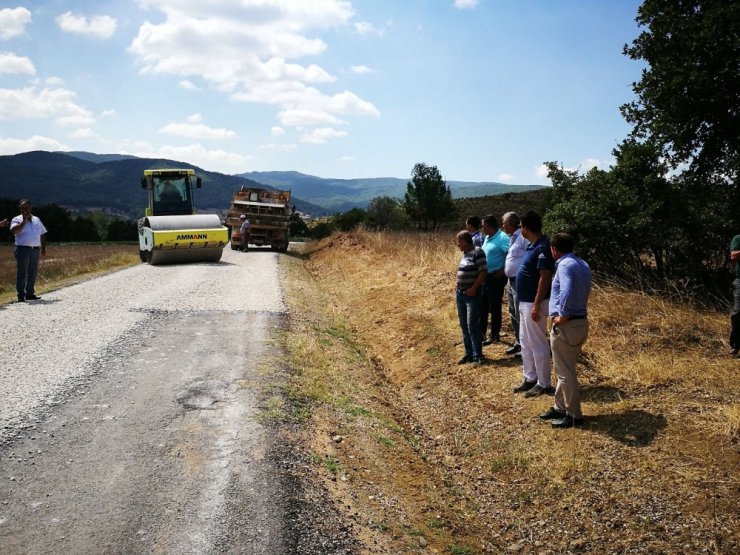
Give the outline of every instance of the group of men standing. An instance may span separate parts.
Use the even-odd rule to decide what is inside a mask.
[[[465,352],[459,363],[483,363],[482,346],[500,341],[502,300],[505,287],[508,282],[510,316],[517,342],[505,352],[522,358],[524,380],[512,390],[529,398],[547,394],[555,394],[554,405],[539,418],[551,421],[554,428],[565,428],[582,425],[583,419],[575,364],[588,335],[587,305],[591,287],[591,272],[588,264],[574,254],[574,239],[567,233],[557,233],[551,241],[542,231],[542,219],[536,212],[529,211],[520,218],[514,211],[503,214],[501,230],[496,216],[487,216],[481,220],[474,216],[467,219],[466,230],[457,234],[456,242],[463,255],[458,267],[456,299]],[[558,379],[556,389],[551,385],[551,356]],[[490,335],[485,339],[489,313],[491,317]],[[549,340],[547,330],[548,315],[552,321]]]
[[[32,214],[32,207],[30,201],[23,199],[19,205],[21,214],[13,218],[10,222],[6,219],[0,220],[0,227],[9,227],[15,241],[14,256],[17,262],[16,288],[18,302],[25,302],[29,300],[41,300],[35,293],[35,285],[39,264],[40,257],[46,255],[46,236],[47,230],[41,220]]]

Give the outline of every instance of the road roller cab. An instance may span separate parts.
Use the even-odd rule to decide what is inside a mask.
[[[228,241],[228,229],[222,225],[217,214],[195,214],[192,189],[201,187],[201,177],[196,177],[193,169],[159,169],[145,171],[141,181],[141,186],[148,191],[148,205],[144,217],[138,222],[140,259],[153,265],[165,263],[215,261],[220,260],[224,247]]]

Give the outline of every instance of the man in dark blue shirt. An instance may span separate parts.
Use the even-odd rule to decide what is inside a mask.
[[[574,239],[568,233],[558,233],[553,238],[551,244],[551,253],[557,265],[549,304],[549,313],[552,320],[550,339],[554,368],[558,378],[555,394],[554,406],[539,417],[545,420],[552,420],[552,426],[556,428],[566,428],[579,425],[584,422],[581,410],[580,395],[576,372],[577,359],[588,334],[587,306],[591,287],[591,271],[587,263],[573,254]]]
[[[514,392],[525,392],[526,398],[555,392],[551,384],[550,349],[548,342],[546,325],[551,282],[554,266],[548,237],[542,234],[542,219],[536,212],[528,211],[521,219],[521,233],[529,243],[516,276],[515,282],[520,315],[520,339],[524,378],[522,383],[514,388]]]

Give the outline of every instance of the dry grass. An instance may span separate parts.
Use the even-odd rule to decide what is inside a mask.
[[[116,269],[140,263],[137,245],[101,244],[50,244],[47,248],[47,256],[41,259],[36,285],[36,289],[39,294],[68,285],[74,282]],[[16,274],[16,264],[12,246],[2,246],[0,250],[0,303],[12,301],[16,296],[15,284]]]
[[[491,362],[483,367],[454,365],[462,350],[453,299],[454,273],[459,255],[450,236],[358,232],[334,236],[315,246],[305,266],[311,275],[291,284],[290,300],[300,286],[307,301],[296,309],[304,319],[319,314],[325,323],[315,326],[313,345],[304,344],[313,355],[299,349],[295,361],[299,368],[315,367],[321,370],[303,386],[319,403],[313,417],[329,428],[346,427],[351,440],[329,454],[346,470],[348,481],[335,491],[340,499],[354,498],[353,510],[369,512],[363,474],[368,469],[374,477],[373,500],[393,498],[393,506],[374,518],[394,521],[400,511],[413,530],[422,530],[441,553],[453,546],[475,553],[506,551],[555,553],[692,552],[730,553],[738,550],[737,521],[739,410],[734,382],[739,362],[724,357],[728,316],[694,309],[604,284],[595,288],[591,305],[591,332],[580,371],[587,428],[557,432],[536,418],[551,402],[550,397],[528,400],[512,394],[510,387],[521,380],[520,364],[504,355],[505,344],[485,348]],[[341,343],[362,357],[341,363],[336,353],[317,354],[323,348],[338,345],[331,334],[321,342],[322,328],[343,329]],[[339,400],[367,409],[373,417],[353,422]],[[386,472],[376,471],[367,454],[384,455],[377,449],[385,449]],[[372,530],[397,542],[403,529],[392,525],[384,531]],[[430,526],[430,515],[439,515],[444,527]],[[351,461],[363,460],[355,472]],[[408,535],[404,550],[414,546]]]

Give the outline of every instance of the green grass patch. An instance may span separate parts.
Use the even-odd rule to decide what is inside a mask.
[[[391,439],[384,436],[379,436],[378,438],[378,442],[386,447],[391,448],[396,446],[395,442]]]
[[[327,455],[322,456],[317,454],[313,454],[313,460],[314,464],[320,464],[329,471],[336,474],[341,469],[341,465],[339,461]]]

